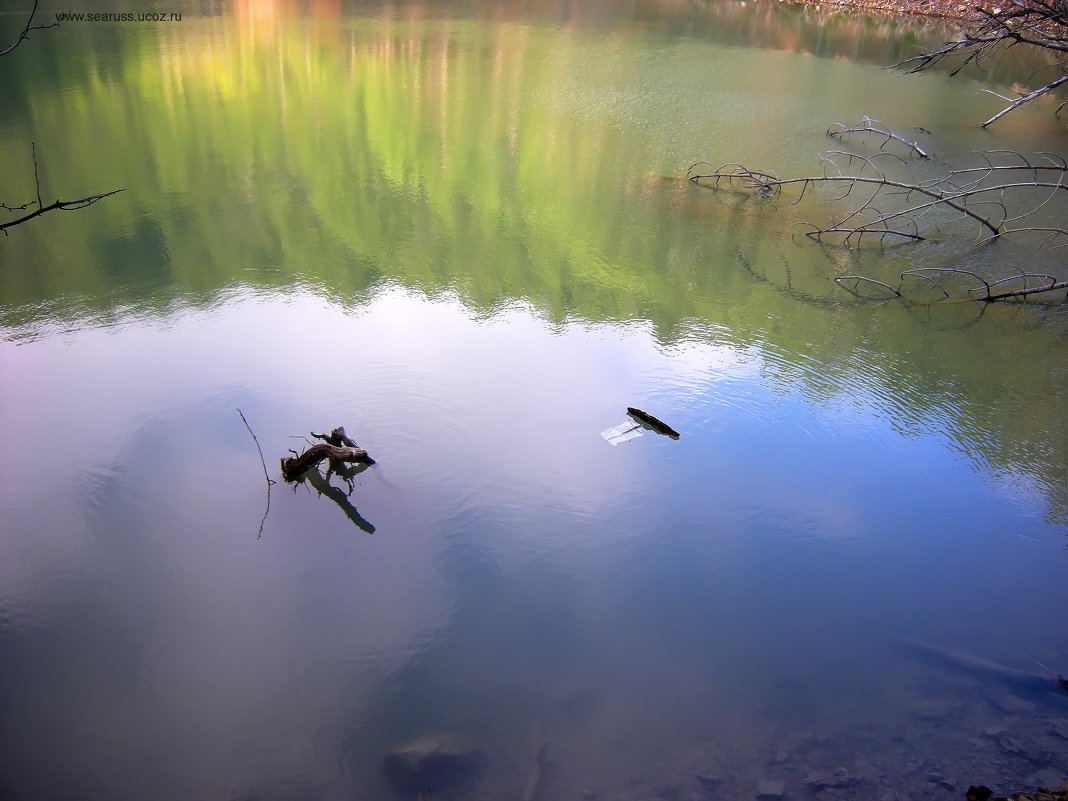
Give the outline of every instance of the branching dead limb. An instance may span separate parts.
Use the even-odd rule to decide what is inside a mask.
[[[311,468],[315,467],[325,459],[330,460],[332,470],[343,463],[373,463],[365,450],[351,447],[341,447],[330,444],[317,444],[298,454],[292,450],[295,456],[281,459],[281,466],[283,477],[287,482],[295,481]]]
[[[85,208],[105,198],[125,190],[120,189],[93,195],[76,200],[66,201],[58,199],[46,206],[42,199],[38,163],[36,157],[35,143],[31,143],[31,152],[34,168],[36,195],[36,200],[32,200],[19,206],[9,206],[5,204],[0,204],[0,208],[10,212],[22,211],[36,205],[36,209],[16,219],[0,223],[0,230],[6,235],[8,229],[26,222],[51,211],[58,210],[77,210]]]
[[[33,20],[37,10],[39,0],[35,0],[25,26],[14,43],[9,46],[0,52],[0,56],[7,55],[13,51],[24,41],[28,39],[31,31],[38,30],[42,30],[59,26],[59,21],[46,25],[33,25]]]
[[[322,440],[325,444],[312,445],[300,454],[290,450],[295,456],[281,459],[283,477],[288,483],[298,479],[303,473],[316,466],[324,459],[330,459],[330,472],[337,472],[344,463],[358,463],[372,466],[375,462],[346,432],[344,426],[338,426],[328,434],[309,433],[314,438]]]
[[[1038,212],[1062,191],[1068,190],[1068,164],[1052,154],[1039,154],[1037,161],[1011,151],[979,152],[983,165],[952,170],[933,180],[896,179],[875,166],[874,157],[835,151],[822,157],[823,174],[782,178],[769,171],[732,163],[716,167],[707,161],[693,164],[686,176],[693,183],[715,189],[729,188],[767,198],[779,197],[787,187],[799,189],[793,203],[799,203],[808,191],[837,187],[842,190],[828,200],[837,203],[860,194],[858,201],[845,215],[824,225],[810,224],[806,236],[821,241],[834,240],[848,246],[862,246],[872,236],[880,245],[928,239],[927,227],[945,219],[936,212],[947,211],[979,225],[979,241],[988,241],[1009,234],[1044,233],[1048,242],[1062,236],[1068,243],[1068,229],[1058,227],[1015,225]],[[1038,197],[1022,209],[1012,210],[1020,193]],[[847,173],[840,164],[858,159],[863,163],[858,173]],[[883,142],[908,140],[892,137]],[[872,125],[872,132],[887,133]]]
[[[855,275],[836,276],[833,280],[840,284],[852,281],[854,289],[859,282],[865,282],[882,287],[897,297],[909,300],[914,300],[902,291],[908,280],[919,280],[933,286],[942,293],[942,301],[968,301],[991,302],[1022,298],[1027,296],[1068,289],[1068,281],[1057,281],[1055,277],[1045,274],[1026,273],[1021,271],[1017,274],[992,281],[988,281],[973,271],[950,267],[925,267],[905,271],[900,274],[897,288],[869,276]],[[948,275],[964,275],[973,279],[977,285],[963,289],[963,293],[950,292],[940,279]],[[995,287],[1014,281],[1024,281],[1024,287],[1015,290],[995,291]],[[1030,279],[1041,279],[1043,283],[1033,286],[1026,286]]]
[[[836,282],[854,281],[855,283],[863,282],[867,282],[884,288],[897,297],[901,297],[900,291],[879,280],[867,276],[859,275],[842,275],[834,278]]]
[[[843,137],[854,134],[866,135],[870,134],[883,139],[879,148],[883,148],[892,141],[896,141],[903,144],[912,153],[922,159],[929,159],[930,155],[915,142],[907,139],[891,131],[880,122],[865,115],[857,125],[848,127],[840,123],[833,123],[827,130],[827,135],[833,137]]]
[[[978,125],[987,127],[1010,112],[1068,82],[1068,4],[1061,0],[1008,0],[994,8],[976,8],[982,18],[975,26],[963,32],[958,39],[945,42],[941,46],[898,63],[893,67],[909,73],[922,72],[944,62],[956,63],[950,74],[955,75],[970,65],[981,66],[984,61],[1008,47],[1023,45],[1046,52],[1053,57],[1053,66],[1063,74],[1039,88],[1011,101],[1004,109]],[[1010,99],[1000,95],[1005,101]]]
[[[821,158],[822,174],[783,178],[766,169],[755,169],[733,162],[716,167],[708,162],[695,162],[685,175],[690,182],[714,190],[731,190],[769,200],[793,190],[792,204],[799,204],[811,189],[832,204],[851,201],[845,213],[824,224],[800,222],[809,238],[856,248],[873,242],[881,246],[927,240],[932,230],[940,231],[949,223],[965,221],[977,228],[979,244],[1005,236],[1030,234],[1030,243],[1048,249],[1068,246],[1068,228],[1057,224],[1058,204],[1068,200],[1068,162],[1058,155],[1042,152],[1031,158],[1011,150],[976,152],[979,165],[954,168],[937,177],[919,180],[890,173],[883,168],[907,168],[904,158],[881,149],[892,143],[905,144],[917,158],[928,159],[926,152],[867,117],[851,129],[835,124],[827,132],[836,138],[858,133],[867,141],[878,137],[878,149],[873,155],[834,150]],[[1015,275],[989,280],[972,271],[950,266],[933,266],[902,272],[897,287],[872,277],[854,274],[835,277],[836,283],[857,295],[861,286],[876,286],[893,296],[909,300],[903,287],[919,281],[940,291],[942,301],[992,301],[1018,299],[1068,288],[1068,283],[1052,275],[1020,271]],[[944,285],[950,276],[965,276],[971,283],[959,297]],[[844,168],[860,162],[861,170],[849,174]],[[878,155],[892,155],[892,160],[875,163]],[[1005,286],[1022,280],[1024,286]],[[1053,225],[1040,224],[1052,219]]]
[[[1055,90],[1060,86],[1068,81],[1068,75],[1063,75],[1040,88],[1020,97],[1012,102],[1003,109],[985,121],[980,123],[978,127],[985,128],[1020,106],[1042,95]]]
[[[361,516],[349,499],[354,489],[354,477],[376,461],[347,434],[343,425],[335,428],[328,434],[309,432],[311,437],[322,440],[323,444],[312,445],[300,454],[290,450],[295,455],[281,460],[282,475],[286,482],[296,482],[294,489],[301,484],[313,487],[320,496],[326,496],[341,508],[349,520],[366,533],[371,534],[375,532],[375,526]],[[348,492],[332,485],[329,478],[336,474],[347,483]],[[329,467],[325,475],[320,472],[319,463],[325,459],[329,460]]]

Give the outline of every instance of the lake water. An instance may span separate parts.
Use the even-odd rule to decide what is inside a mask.
[[[1017,266],[1059,268],[1061,257],[1004,242],[980,248],[950,226],[935,242],[856,252],[809,243],[793,224],[834,213],[826,197],[796,205],[710,192],[679,180],[694,161],[742,162],[788,174],[818,171],[827,125],[870,115],[924,140],[944,164],[961,164],[973,147],[1066,151],[1063,128],[1045,102],[978,132],[1019,65],[1003,65],[988,79],[896,75],[881,68],[946,34],[936,25],[755,4],[686,2],[362,3],[233,1],[162,5],[179,23],[64,22],[1,59],[3,203],[18,205],[34,197],[33,142],[45,201],[125,189],[84,211],[46,214],[0,240],[0,797],[7,801],[318,801],[416,798],[381,772],[389,748],[426,732],[456,731],[481,745],[481,773],[461,785],[426,787],[439,799],[520,799],[532,762],[532,737],[549,741],[537,801],[746,799],[780,779],[790,799],[953,799],[978,782],[1005,792],[1068,778],[1068,694],[1030,689],[968,658],[1041,674],[1068,673],[1068,309],[1058,303],[924,305],[856,299],[830,280],[845,271],[887,277],[910,267],[957,263],[993,276]],[[326,493],[281,483],[277,461],[309,434],[342,425],[378,463]],[[626,420],[626,406],[642,407],[682,433],[677,441],[653,433],[613,446],[600,433]],[[901,646],[903,638],[966,654],[964,660]],[[256,446],[237,409],[255,432],[274,484],[268,491]],[[18,32],[25,15],[0,14],[3,30]],[[112,1],[84,11],[144,12]]]

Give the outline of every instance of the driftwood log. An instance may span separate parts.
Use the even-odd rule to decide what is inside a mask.
[[[933,657],[942,662],[971,673],[996,678],[1006,683],[1026,689],[1057,689],[1068,691],[1068,679],[1062,676],[1045,675],[1008,667],[973,655],[955,651],[915,640],[900,638],[897,643],[914,652]]]
[[[549,744],[547,740],[543,740],[539,743],[535,740],[532,755],[532,762],[530,771],[521,796],[521,801],[535,801],[544,772],[546,751]]]
[[[676,440],[680,438],[680,434],[667,424],[650,414],[634,407],[627,407],[627,413],[642,424],[649,427],[656,433],[667,436]]]
[[[330,469],[333,470],[345,463],[361,463],[370,465],[375,463],[365,450],[357,446],[354,440],[349,437],[342,426],[332,430],[329,435],[310,433],[313,437],[324,440],[324,444],[313,445],[300,454],[294,453],[294,457],[281,458],[281,468],[284,481],[291,482],[297,480],[309,470],[325,459],[330,460]]]

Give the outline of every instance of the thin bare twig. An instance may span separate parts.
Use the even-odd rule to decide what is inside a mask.
[[[34,167],[36,191],[37,193],[37,203],[39,208],[43,208],[43,204],[41,196],[39,173],[38,163],[36,157],[35,142],[31,142],[31,154]]]
[[[848,280],[859,282],[863,281],[878,285],[888,290],[896,296],[900,297],[901,293],[896,289],[883,282],[866,276],[858,275],[842,275],[834,278],[834,282],[840,282]]]
[[[8,229],[28,221],[52,210],[78,210],[94,204],[100,200],[123,191],[124,188],[71,201],[57,200],[47,206],[40,207],[31,213],[12,221],[0,223],[0,230],[6,234]]]
[[[848,127],[840,123],[833,123],[827,130],[827,135],[833,137],[842,137],[852,134],[875,134],[883,138],[881,148],[886,146],[891,141],[896,141],[902,143],[912,152],[922,159],[929,159],[929,154],[925,151],[915,142],[907,139],[891,131],[880,122],[865,115],[857,125]]]
[[[38,6],[39,0],[34,0],[34,4],[25,26],[14,43],[2,51],[0,51],[0,56],[7,55],[17,48],[19,44],[29,38],[30,31],[37,30],[42,30],[59,26],[59,22],[54,22],[48,25],[33,25],[32,23]]]
[[[962,32],[959,38],[944,43],[938,47],[900,62],[892,67],[911,73],[922,72],[944,62],[957,62],[949,74],[956,75],[969,66],[981,66],[987,58],[1010,47],[1021,44],[1054,55],[1054,61],[1049,68],[1058,68],[1068,74],[1068,4],[1061,0],[1010,0],[993,9],[977,8],[981,18],[978,24]],[[1066,74],[1031,92],[1014,99],[994,91],[986,90],[1009,104],[1003,110],[981,123],[978,127],[986,127],[1023,105],[1063,85],[1068,79]],[[1054,113],[1059,113],[1063,102]]]
[[[271,488],[276,482],[269,477],[261,447],[255,434],[239,407],[237,411],[253,439],[255,443],[260,457],[267,486],[266,509],[260,524],[257,539],[261,538],[264,525],[269,513],[270,506]]]

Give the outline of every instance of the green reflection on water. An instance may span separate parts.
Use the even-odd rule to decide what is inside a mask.
[[[179,27],[68,26],[22,50],[6,89],[5,171],[11,186],[32,187],[31,141],[37,142],[46,194],[72,197],[122,186],[127,191],[85,212],[52,216],[20,229],[3,242],[0,320],[28,336],[55,324],[89,325],[133,309],[165,314],[174,302],[206,303],[236,283],[277,291],[301,283],[348,305],[385,279],[429,292],[456,291],[479,314],[524,297],[552,321],[650,319],[663,343],[693,335],[709,325],[738,345],[757,343],[778,355],[784,382],[800,383],[825,403],[855,384],[887,398],[887,410],[905,427],[948,429],[953,440],[1005,470],[1037,473],[1063,515],[1065,442],[1047,433],[1064,428],[1063,318],[1048,309],[953,310],[913,316],[899,307],[857,306],[828,280],[843,269],[904,268],[926,263],[922,248],[854,256],[798,245],[791,226],[814,210],[711,198],[676,178],[694,159],[753,160],[782,171],[813,169],[826,122],[874,112],[894,126],[921,124],[957,137],[939,146],[967,150],[976,140],[961,127],[986,115],[977,97],[938,80],[905,79],[840,58],[888,64],[942,31],[768,6],[638,6],[630,18],[597,4],[564,19],[538,7],[520,19],[486,9],[459,17],[430,6],[383,6],[363,15],[325,6],[309,19],[282,7],[235,5],[231,16],[189,18]],[[1000,136],[1029,145],[1044,141],[1038,110]]]

